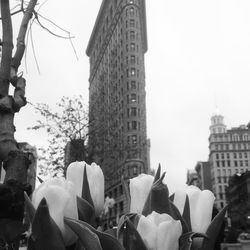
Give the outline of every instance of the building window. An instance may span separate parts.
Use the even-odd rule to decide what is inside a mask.
[[[132,94],[131,95],[131,100],[130,98],[131,103],[135,103],[136,101],[136,94],[134,93]]]
[[[137,111],[136,107],[132,107],[131,110],[131,116],[136,116],[137,115]]]
[[[132,128],[133,130],[137,130],[137,122],[136,121],[132,121]]]
[[[130,31],[130,40],[135,40],[135,31]]]
[[[134,8],[135,7],[130,7],[129,10],[130,16],[134,16],[135,11]]]
[[[132,135],[132,144],[135,145],[137,144],[137,135]]]
[[[130,57],[130,64],[135,64],[135,57],[136,56],[132,55]]]
[[[130,51],[133,52],[135,51],[135,43],[130,43]]]
[[[133,27],[131,28],[135,27],[135,20],[134,19],[130,19],[129,23],[130,27]]]

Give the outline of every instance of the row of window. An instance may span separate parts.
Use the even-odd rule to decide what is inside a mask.
[[[217,150],[215,151],[222,150],[245,150],[250,149],[250,144],[248,143],[237,143],[229,144],[225,144],[219,143],[221,144],[212,144],[211,146],[211,150]]]
[[[231,152],[231,157],[232,155],[234,159],[239,158],[239,159],[244,158],[248,158],[249,152],[233,152],[232,154]],[[226,159],[224,158],[230,159],[230,153],[216,153],[216,159]]]
[[[222,160],[224,161],[216,161],[216,166],[219,167],[240,167],[238,166],[243,167],[247,167],[249,166],[249,162],[248,160],[242,161],[244,160],[236,161],[238,160],[232,161],[228,160],[226,161]]]
[[[212,141],[221,141],[219,142],[224,141],[249,141],[250,139],[250,134],[246,133],[242,134],[235,134],[227,133],[225,134],[213,134],[211,138]]]
[[[132,122],[127,122],[127,130],[129,131],[133,130],[137,130],[140,131],[140,122],[136,121],[130,121]]]

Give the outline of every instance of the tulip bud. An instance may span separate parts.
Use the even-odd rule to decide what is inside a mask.
[[[73,232],[68,226],[64,224],[64,216],[69,218],[78,219],[77,205],[76,200],[76,195],[73,184],[71,182],[67,181],[63,178],[53,178],[43,182],[33,193],[32,202],[36,210],[43,197],[45,198],[48,205],[50,215],[60,229],[61,230],[65,245],[71,245],[77,240],[77,236]]]
[[[193,232],[204,233],[205,233],[210,223],[211,223],[213,206],[215,198],[214,194],[211,191],[207,190],[202,191],[197,187],[193,186],[189,186],[185,189],[176,191],[174,197],[174,204],[176,205],[182,215],[184,207],[186,198],[186,194],[188,195],[190,207],[190,215],[192,230]]]
[[[76,188],[76,192],[79,197],[82,197],[82,191],[84,171],[85,165],[86,167],[87,175],[91,197],[93,201],[95,210],[95,214],[98,216],[102,212],[104,205],[104,177],[103,173],[101,169],[97,164],[93,163],[92,162],[91,166],[82,161],[83,162],[74,162],[72,163],[68,166],[66,176],[67,180],[71,181],[75,184]]]
[[[141,174],[136,177],[131,179],[130,180],[130,184],[129,184],[131,200],[130,208],[130,212],[133,213],[139,213],[141,214],[148,195],[153,183],[154,179],[154,177],[150,175],[145,174]]]
[[[151,214],[146,217],[142,215],[140,218],[137,228],[137,230],[142,238],[145,244],[149,250],[179,250],[179,238],[182,233],[182,227],[180,221],[174,220],[170,215],[166,214],[160,214],[153,211]]]

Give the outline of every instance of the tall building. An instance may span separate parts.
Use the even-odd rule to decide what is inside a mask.
[[[248,169],[250,169],[250,125],[242,125],[238,127],[232,128],[227,130],[226,126],[223,120],[223,116],[219,114],[212,115],[211,121],[209,141],[209,161],[211,169],[212,190],[216,197],[215,205],[219,209],[225,206],[226,202],[226,194],[225,192],[228,185],[229,177],[237,173],[245,172]]]
[[[115,199],[116,203],[110,214],[110,218],[115,218],[119,214],[128,211],[128,206],[121,183],[121,175],[127,180],[141,173],[149,172],[149,159],[148,148],[150,144],[147,138],[146,125],[146,102],[145,79],[144,55],[147,50],[147,38],[146,23],[145,0],[103,0],[91,35],[86,52],[89,57],[90,65],[89,88],[89,142],[88,146],[93,160],[102,167],[105,177],[105,189],[106,195]]]

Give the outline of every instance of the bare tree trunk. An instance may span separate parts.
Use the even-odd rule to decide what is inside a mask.
[[[1,6],[2,29],[3,33],[2,42],[2,56],[0,70],[0,161],[4,162],[3,166],[4,166],[6,172],[4,184],[0,184],[0,239],[5,242],[14,249],[18,249],[18,239],[22,229],[22,225],[24,201],[23,192],[28,191],[27,180],[27,170],[29,166],[29,161],[27,155],[19,150],[16,142],[14,138],[15,127],[14,126],[14,114],[20,110],[26,103],[25,94],[25,79],[21,77],[17,77],[17,72],[23,56],[25,48],[25,37],[29,21],[32,17],[32,13],[37,2],[37,0],[31,0],[25,12],[20,28],[17,40],[17,48],[14,58],[12,58],[13,42],[12,26],[9,0],[0,0]],[[15,87],[14,96],[9,96],[9,87],[10,83]]]

